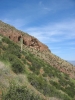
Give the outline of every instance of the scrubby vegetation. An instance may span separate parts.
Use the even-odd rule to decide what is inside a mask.
[[[3,92],[2,99],[3,100],[44,100],[40,97],[38,96],[40,95],[35,95],[33,92],[32,90],[32,92],[27,89],[27,87],[23,86],[21,86],[11,85],[6,94],[4,93]]]
[[[27,76],[29,84],[39,92],[44,95],[46,96],[44,97],[54,97],[58,98],[62,100],[74,100],[75,96],[75,80],[72,80],[68,75],[63,73],[59,71],[55,68],[51,66],[46,62],[40,59],[25,49],[24,49],[21,53],[19,44],[16,44],[8,39],[8,38],[1,36],[2,37],[0,41],[0,61],[5,62],[3,63],[8,62],[10,63],[10,67],[13,72],[17,75],[19,74],[23,74]],[[10,88],[5,90],[7,91],[5,92],[3,92],[2,99],[3,100],[44,100],[44,98],[40,98],[40,95],[34,95],[35,90],[34,92],[33,90],[33,92],[28,89],[27,87],[23,86],[16,86],[18,85],[14,86],[10,85]]]
[[[20,59],[21,57],[20,49],[18,45],[15,45],[15,43],[11,42],[9,39],[4,37],[2,40],[2,42],[0,42],[0,46],[2,53],[1,51],[0,59],[4,61],[7,61],[11,63],[11,67],[14,72],[17,73],[24,73],[25,69],[25,66]]]
[[[43,77],[39,76],[39,77],[33,74],[30,74],[28,77],[29,81],[33,87],[34,86],[37,90],[38,88],[38,92],[39,91],[45,95],[46,96],[53,97],[60,98],[64,100],[71,100],[71,98],[66,94],[64,93],[66,92],[63,93],[59,91],[58,90],[55,86],[57,85],[53,84],[52,85],[47,82]],[[61,90],[61,89],[60,88],[60,90]]]

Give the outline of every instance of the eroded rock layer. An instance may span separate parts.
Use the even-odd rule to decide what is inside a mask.
[[[22,37],[23,39],[23,44],[30,47],[35,49],[39,51],[50,51],[47,46],[42,43],[37,39],[29,35],[28,34],[16,29],[15,27],[9,25],[4,23],[5,22],[0,21],[0,34],[1,34],[11,39],[11,40],[15,42],[19,42]]]

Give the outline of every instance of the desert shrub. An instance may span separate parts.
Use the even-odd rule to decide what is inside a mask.
[[[51,81],[50,79],[50,84],[51,84],[58,89],[61,90],[61,85],[58,83],[54,81]]]
[[[3,52],[0,56],[0,60],[6,61],[10,62],[12,70],[16,73],[24,73],[25,71],[25,67],[23,63],[22,63],[20,59],[21,57],[20,49],[19,46],[14,43],[7,38],[5,37],[1,39],[3,40],[2,41],[8,44],[8,46],[6,49],[1,43],[1,48],[3,51]]]
[[[2,42],[9,44],[8,45],[7,49],[5,46],[2,46],[2,49],[9,53],[14,55],[18,57],[19,59],[21,56],[20,47],[12,41],[5,37],[3,37],[2,40]]]
[[[24,73],[25,69],[25,68],[21,62],[15,61],[12,63],[12,70],[16,73]]]
[[[2,41],[8,44],[12,42],[6,37],[4,37],[3,36]]]
[[[40,61],[39,61],[37,57],[36,57],[30,53],[28,54],[30,55],[26,55],[25,57],[30,63],[31,61],[31,66],[29,65],[30,70],[34,72],[34,73],[38,75],[41,67],[42,67],[42,65]]]
[[[6,50],[8,48],[2,44],[2,41],[0,41],[0,47],[2,50]]]
[[[40,76],[39,77],[34,74],[29,74],[28,77],[28,79],[31,85],[35,87],[35,88],[46,96],[55,97],[60,98],[64,100],[71,100],[69,96],[65,94],[63,94],[56,89],[53,85],[48,84],[46,80],[42,78],[44,77]]]
[[[34,93],[29,91],[27,88],[28,87],[23,86],[19,86],[11,85],[7,92],[5,93],[3,93],[2,98],[2,100],[45,100],[43,99],[42,99],[38,96],[40,95],[34,95]]]
[[[18,46],[14,44],[12,44],[8,46],[8,50],[6,51],[8,51],[12,54],[18,57],[18,58],[22,58],[21,57],[20,47],[19,49]],[[9,48],[10,48],[10,49],[9,50]]]
[[[42,73],[43,77],[47,77],[47,73],[43,73],[43,75]]]
[[[25,57],[24,60],[22,57],[21,59],[25,65],[26,64],[27,64]]]
[[[32,58],[30,55],[26,55],[25,58],[30,62],[32,62],[33,59]]]
[[[0,60],[1,60],[5,61],[10,62],[12,70],[16,73],[18,74],[19,73],[24,73],[25,72],[25,68],[24,64],[20,61],[21,60],[14,55],[9,53],[4,53],[4,54],[0,56]]]
[[[14,72],[18,74],[19,73],[24,73],[25,72],[25,68],[24,64],[19,60],[21,59],[19,59],[15,56],[11,54],[8,55],[8,60],[11,64],[11,67]]]

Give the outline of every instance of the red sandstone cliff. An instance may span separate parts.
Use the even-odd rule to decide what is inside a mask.
[[[49,51],[48,47],[39,41],[37,41],[39,40],[21,31],[16,29],[16,28],[9,25],[1,21],[0,22],[0,34],[1,34],[11,39],[11,40],[15,42],[19,42],[21,37],[23,38],[23,44],[30,47],[35,49],[39,51]]]

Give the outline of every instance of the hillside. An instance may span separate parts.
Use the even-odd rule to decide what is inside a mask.
[[[75,61],[67,61],[69,62],[75,66]]]
[[[51,53],[47,46],[42,43],[37,39],[29,35],[28,34],[18,30],[11,26],[0,21],[0,96],[1,100],[75,100],[75,67],[71,64],[55,55]],[[21,44],[20,39],[22,38],[23,40],[23,47],[22,52],[20,46]]]

